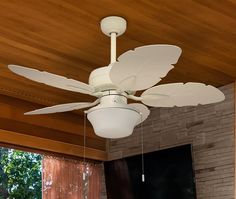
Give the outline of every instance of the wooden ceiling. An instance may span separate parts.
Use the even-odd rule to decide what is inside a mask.
[[[123,36],[118,38],[118,55],[128,50],[139,46],[151,44],[171,44],[180,46],[184,52],[175,67],[161,83],[194,81],[213,85],[218,87],[233,82],[236,78],[236,1],[230,0],[151,0],[136,1],[132,0],[102,0],[98,1],[90,0],[83,1],[67,0],[45,0],[41,1],[29,0],[2,0],[0,4],[0,99],[1,106],[0,128],[11,131],[33,135],[38,137],[60,141],[81,146],[83,129],[83,113],[79,111],[75,113],[66,113],[48,116],[23,116],[22,113],[40,107],[62,103],[93,100],[91,96],[61,90],[29,81],[10,72],[6,66],[10,64],[17,64],[46,71],[76,79],[87,83],[89,75],[92,70],[99,67],[106,66],[109,62],[109,39],[100,30],[99,23],[102,18],[111,15],[123,16],[128,22],[128,30]],[[88,127],[89,137],[88,144],[91,149],[106,151],[106,141],[97,137],[92,133],[92,128]]]

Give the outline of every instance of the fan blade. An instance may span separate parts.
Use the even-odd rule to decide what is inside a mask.
[[[71,91],[78,92],[86,94],[91,94],[94,92],[94,88],[89,85],[79,81],[71,79],[61,76],[46,72],[42,72],[38,70],[21,66],[15,65],[8,65],[8,68],[13,72],[19,75],[34,81],[58,88]]]
[[[190,82],[185,84],[183,83],[177,83],[165,84],[153,87],[147,90],[141,95],[142,101],[145,104],[149,106],[160,107],[171,107],[176,106],[180,107],[185,106],[195,106],[199,104],[206,105],[204,104],[209,104],[219,102],[224,100],[225,98],[224,94],[218,89],[210,85],[206,85],[201,83],[194,83]]]
[[[80,109],[91,107],[97,105],[99,103],[99,99],[92,103],[87,102],[71,103],[57,105],[40,109],[39,109],[25,113],[23,114],[25,115],[29,115],[46,114],[62,112],[65,112]]]
[[[110,73],[110,78],[112,82],[122,90],[127,91],[134,91],[143,90],[151,87],[158,83],[162,78],[166,76],[169,71],[173,68],[172,64],[175,64],[178,60],[182,51],[179,47],[171,45],[147,45],[149,46],[144,46],[136,48],[133,50],[128,51],[120,56],[117,62],[113,63]]]
[[[141,114],[141,120],[138,121],[136,125],[140,124],[141,123],[146,120],[150,113],[150,111],[147,106],[144,105],[139,103],[130,103],[132,104],[128,104],[128,105],[137,111]]]

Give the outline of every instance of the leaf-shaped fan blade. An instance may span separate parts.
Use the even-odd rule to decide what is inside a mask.
[[[34,81],[58,88],[71,91],[78,92],[86,94],[91,94],[94,92],[94,88],[90,86],[89,85],[79,81],[71,79],[69,79],[65,77],[42,71],[41,71],[34,69],[16,65],[8,65],[8,68],[13,72],[19,75]]]
[[[224,100],[225,98],[224,94],[218,89],[210,85],[206,85],[201,83],[194,83],[190,82],[190,83],[183,84],[185,83],[177,83],[165,84],[153,87],[147,90],[141,95],[142,101],[144,104],[155,107],[171,107],[176,106],[180,107],[185,106],[195,106],[199,104],[206,105],[204,104],[209,104],[219,102]]]
[[[174,67],[171,65],[176,63],[182,51],[179,47],[171,45],[147,45],[149,46],[144,46],[136,48],[133,50],[128,51],[120,56],[117,62],[113,63],[110,73],[110,78],[112,82],[122,90],[128,91],[126,90],[134,91],[143,90],[151,87],[158,83],[161,79],[166,76],[169,71]]]
[[[31,115],[46,114],[62,112],[65,112],[80,109],[91,107],[97,105],[99,103],[99,99],[92,103],[88,102],[71,103],[57,105],[40,109],[39,109],[25,113],[23,114],[26,115]]]
[[[140,103],[130,103],[132,104],[128,104],[128,105],[137,111],[141,114],[141,119],[138,121],[136,125],[140,124],[141,123],[146,120],[150,113],[150,111],[147,106],[144,105]]]

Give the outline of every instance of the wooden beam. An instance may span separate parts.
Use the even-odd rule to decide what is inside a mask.
[[[25,116],[24,113],[25,112],[39,108],[40,108],[40,106],[36,104],[30,103],[29,102],[14,98],[2,95],[0,95],[0,118],[9,119],[16,121],[27,123],[32,125],[36,125],[44,127],[53,129],[54,130],[58,130],[73,134],[79,135],[83,135],[83,115],[79,116],[78,114],[74,114],[69,112],[67,113],[59,113],[55,114],[43,115]],[[89,137],[94,137],[98,139],[102,139],[100,138],[94,134],[93,130],[89,123],[88,124],[86,135]],[[0,127],[1,129],[1,125],[0,123]]]
[[[17,121],[14,121],[6,119],[0,118],[0,129],[18,133],[22,134],[35,136],[37,137],[49,139],[62,142],[69,143],[81,146],[83,146],[83,136],[79,135],[71,134],[69,134],[63,131],[57,130],[55,130],[36,125],[33,125]],[[99,139],[88,137],[86,137],[86,145],[91,148],[102,150],[106,151],[106,143],[104,139]]]
[[[68,145],[80,149],[80,147],[83,147],[83,141],[84,127],[83,121],[84,119],[82,115],[71,113],[62,113],[46,115],[32,116],[25,116],[23,113],[31,109],[32,110],[38,108],[39,104],[34,104],[29,102],[0,94],[0,129],[3,130],[16,133],[17,136],[13,139],[7,144],[19,144],[18,136],[32,136],[38,139],[44,139],[49,140],[53,143],[62,143],[66,146]],[[106,152],[106,140],[95,135],[91,126],[86,126],[86,146],[90,149]],[[57,150],[54,152],[70,155],[74,155],[72,154],[67,154],[67,148],[63,147],[57,152]],[[20,146],[35,148],[33,149],[45,150],[41,148],[40,149],[40,145],[30,146],[24,144]],[[6,141],[2,141],[2,137],[0,137],[0,142],[8,143]],[[74,154],[78,156],[80,152]]]
[[[84,147],[73,144],[66,143],[59,141],[52,140],[38,137],[29,135],[25,135],[18,133],[13,132],[4,130],[0,130],[0,142],[14,145],[26,147],[34,149],[46,151],[63,154],[69,155],[77,157],[83,157],[83,148]],[[86,147],[86,158],[87,158],[95,160],[105,161],[107,158],[107,153],[104,151]]]

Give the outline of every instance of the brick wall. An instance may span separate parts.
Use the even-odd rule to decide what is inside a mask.
[[[225,93],[226,97],[225,101],[217,104],[194,107],[172,108],[152,108],[150,118],[143,123],[144,135],[144,152],[156,151],[162,149],[191,143],[193,147],[193,158],[195,171],[197,194],[198,199],[234,199],[234,83],[220,88]],[[140,126],[134,130],[133,135],[127,138],[115,140],[110,140],[108,144],[109,156],[109,160],[140,154],[141,149],[140,140]]]

